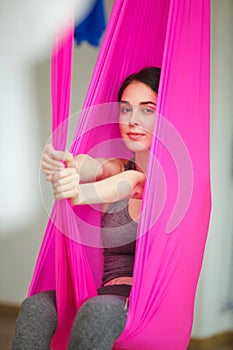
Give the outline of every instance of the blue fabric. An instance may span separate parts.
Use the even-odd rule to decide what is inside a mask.
[[[85,17],[83,21],[76,26],[74,32],[74,36],[76,44],[79,45],[84,41],[86,41],[91,45],[98,47],[100,42],[101,37],[106,27],[105,10],[104,12],[103,0],[96,0],[96,1],[90,13]]]

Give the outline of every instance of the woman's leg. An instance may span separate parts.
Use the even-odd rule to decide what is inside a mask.
[[[76,316],[72,329],[68,349],[71,350],[108,350],[112,349],[113,343],[123,331],[127,317],[126,299],[127,298],[113,295],[101,295],[90,299],[83,304]]]
[[[50,350],[50,345],[51,339],[56,328],[57,322],[57,317],[55,295],[55,291],[47,291],[42,293],[36,294],[24,300],[21,306],[19,314],[17,318],[14,338],[13,345],[13,350]]]

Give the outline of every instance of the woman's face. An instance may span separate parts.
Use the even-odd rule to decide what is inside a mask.
[[[158,96],[150,87],[143,83],[136,81],[134,81],[126,87],[122,95],[120,103],[120,115],[119,119],[121,135],[126,145],[131,151],[136,152],[147,150],[149,150],[151,145],[152,140],[153,126],[154,126],[157,97]]]

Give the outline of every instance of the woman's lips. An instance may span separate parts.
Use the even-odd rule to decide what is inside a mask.
[[[127,134],[129,138],[129,139],[134,140],[138,140],[145,135],[142,133],[132,132],[131,132],[127,133]]]

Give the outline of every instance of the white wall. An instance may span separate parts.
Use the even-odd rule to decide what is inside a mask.
[[[232,248],[233,232],[232,206],[233,208],[232,152],[233,134],[232,97],[233,85],[232,66],[233,48],[232,44],[233,32],[233,0],[212,0],[212,86],[211,121],[212,125],[211,134],[211,161],[213,206],[210,229],[202,272],[199,284],[195,308],[195,317],[193,331],[193,336],[198,337],[207,336],[233,328],[233,319],[232,312],[221,312],[226,300],[230,269],[230,256]],[[38,139],[36,150],[33,155],[34,161],[29,167],[34,180],[33,197],[37,208],[33,215],[29,215],[28,222],[20,225],[4,235],[0,233],[0,302],[19,303],[26,295],[33,271],[37,255],[48,218],[46,211],[41,200],[39,184],[39,162],[43,147],[50,135],[50,67],[49,58],[47,57],[34,65],[31,72],[32,84],[31,88],[35,93],[38,107],[35,134],[35,139]],[[74,54],[72,99],[71,114],[80,110],[93,69],[98,52],[98,50],[85,45],[80,48],[75,48]],[[108,0],[107,4],[110,8],[113,0]]]
[[[4,45],[5,55],[1,56],[1,74],[0,87],[1,107],[7,107],[1,110],[0,142],[1,154],[1,162],[0,185],[1,190],[0,203],[0,302],[15,303],[20,303],[27,293],[36,260],[48,219],[47,208],[45,208],[41,197],[40,176],[40,160],[43,148],[50,136],[51,124],[50,81],[50,47],[47,43],[51,41],[50,35],[45,44],[46,34],[43,38],[33,29],[34,42],[30,37],[27,44],[32,43],[37,50],[35,40],[38,39],[41,47],[40,54],[36,57],[30,47],[22,51],[22,54],[18,55],[18,49],[12,44],[13,37],[9,36],[9,44]],[[83,101],[90,79],[98,53],[98,49],[85,45],[74,49],[73,81],[71,115],[81,109]],[[27,181],[23,180],[22,168],[28,177]],[[4,11],[10,16],[14,16],[14,11]],[[25,1],[24,5],[27,9],[31,5]],[[19,39],[28,40],[27,36]],[[79,0],[78,9],[82,5]],[[2,143],[3,135],[6,141]],[[52,35],[47,27],[48,32]]]
[[[33,163],[28,164],[28,169],[33,179],[32,193],[30,203],[33,209],[27,206],[28,214],[28,219],[20,223],[15,221],[14,211],[12,211],[12,216],[8,223],[9,224],[1,222],[0,237],[0,302],[5,302],[16,303],[21,301],[25,296],[27,292],[37,255],[48,218],[48,216],[42,202],[39,183],[40,180],[39,171],[40,158],[45,144],[50,136],[51,113],[50,110],[50,63],[48,58],[46,61],[38,63],[33,70],[34,80],[32,87],[38,96],[37,104],[39,111],[37,114],[39,120],[34,130],[31,126],[27,131],[27,125],[24,126],[28,133],[34,133],[30,139],[32,143],[27,142],[34,151],[31,155],[34,159]],[[85,45],[82,49],[75,49],[74,58],[74,77],[72,99],[72,113],[81,109],[82,103],[96,59],[98,50]],[[23,207],[27,198],[22,191],[21,204]],[[17,182],[17,169],[13,179]],[[36,143],[36,147],[33,147],[33,138]],[[8,160],[14,162],[14,158]]]
[[[0,137],[1,160],[0,187],[1,191],[0,204],[0,302],[15,303],[20,303],[27,293],[36,260],[48,219],[48,213],[51,207],[51,193],[40,175],[40,159],[44,146],[50,137],[51,123],[50,80],[50,42],[58,25],[59,19],[64,24],[70,3],[60,0],[57,4],[57,11],[54,17],[49,10],[54,8],[53,0],[47,2],[43,2],[36,7],[37,15],[30,35],[30,22],[27,17],[31,10],[32,2],[25,0],[20,14],[25,24],[18,27],[18,23],[14,19],[18,16],[11,2],[0,4],[1,9],[4,10],[4,16],[0,16],[0,26],[8,36],[0,35],[0,41],[4,49],[4,55],[0,56],[0,67],[1,77],[0,81],[1,113],[0,135],[7,133],[6,142],[2,144],[2,137]],[[73,75],[71,105],[71,115],[76,114],[81,109],[98,54],[99,50],[84,43],[81,47],[75,46],[73,61]],[[93,0],[76,0],[77,20],[81,18]],[[113,0],[106,0],[105,4],[107,18],[113,5]],[[28,175],[28,181],[20,181],[21,167]],[[18,37],[17,46],[13,40],[16,34],[23,31],[23,37]],[[51,23],[44,16],[44,12],[53,16]],[[2,200],[3,190],[8,201]],[[44,25],[43,29],[39,29],[42,21]],[[45,188],[49,191],[49,196],[45,192]],[[46,199],[47,206],[43,206]],[[15,124],[18,117],[19,123]],[[17,212],[11,209],[17,208]],[[5,18],[7,13],[9,19]],[[11,188],[16,188],[16,192]]]

